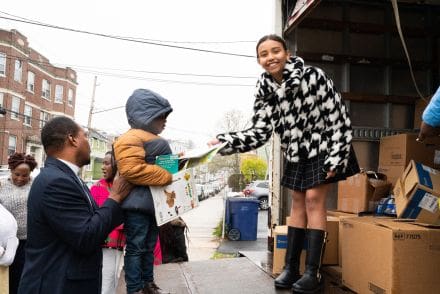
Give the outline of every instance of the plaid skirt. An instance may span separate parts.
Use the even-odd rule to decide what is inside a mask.
[[[299,162],[291,162],[285,161],[284,166],[284,172],[281,184],[283,186],[290,189],[303,192],[318,185],[332,183],[340,181],[360,172],[359,166],[357,160],[353,147],[351,146],[347,168],[344,173],[337,173],[333,178],[326,179],[327,173],[324,169],[325,154],[318,154],[318,156],[309,159],[305,156],[300,156]]]

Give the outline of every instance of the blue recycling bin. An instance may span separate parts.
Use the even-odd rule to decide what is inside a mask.
[[[248,197],[229,197],[226,199],[225,216],[225,222],[227,235],[228,239],[235,241],[241,240],[246,241],[256,240],[257,238],[258,217],[259,201],[256,199]]]

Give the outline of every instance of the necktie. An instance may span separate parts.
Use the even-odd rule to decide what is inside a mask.
[[[91,197],[89,190],[87,186],[82,179],[78,177],[79,179],[84,192],[86,195],[87,199],[89,203],[92,208],[94,207],[92,198]]]

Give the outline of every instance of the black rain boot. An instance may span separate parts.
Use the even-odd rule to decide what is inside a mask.
[[[281,274],[275,279],[274,283],[276,288],[290,289],[295,282],[301,277],[299,271],[300,256],[302,251],[305,237],[305,228],[300,228],[292,227],[288,226],[287,244],[287,248],[285,258],[285,265]]]
[[[306,267],[305,271],[303,275],[297,282],[292,285],[293,293],[308,293],[306,294],[315,293],[320,291],[323,285],[321,276],[320,271],[321,264],[324,253],[326,237],[327,233],[325,231],[316,229],[307,229],[307,242]]]

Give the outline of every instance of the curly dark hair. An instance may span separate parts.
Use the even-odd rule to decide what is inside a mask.
[[[32,171],[37,167],[37,163],[32,155],[21,153],[15,152],[17,153],[12,154],[8,159],[8,164],[9,168],[11,171],[18,167],[19,165],[24,163],[28,165],[30,169],[30,171]]]
[[[43,128],[41,132],[41,138],[42,144],[46,153],[53,151],[60,151],[63,147],[65,143],[68,136],[71,135],[76,136],[80,129],[77,123],[71,119],[67,117],[62,116],[58,116],[48,121]]]

